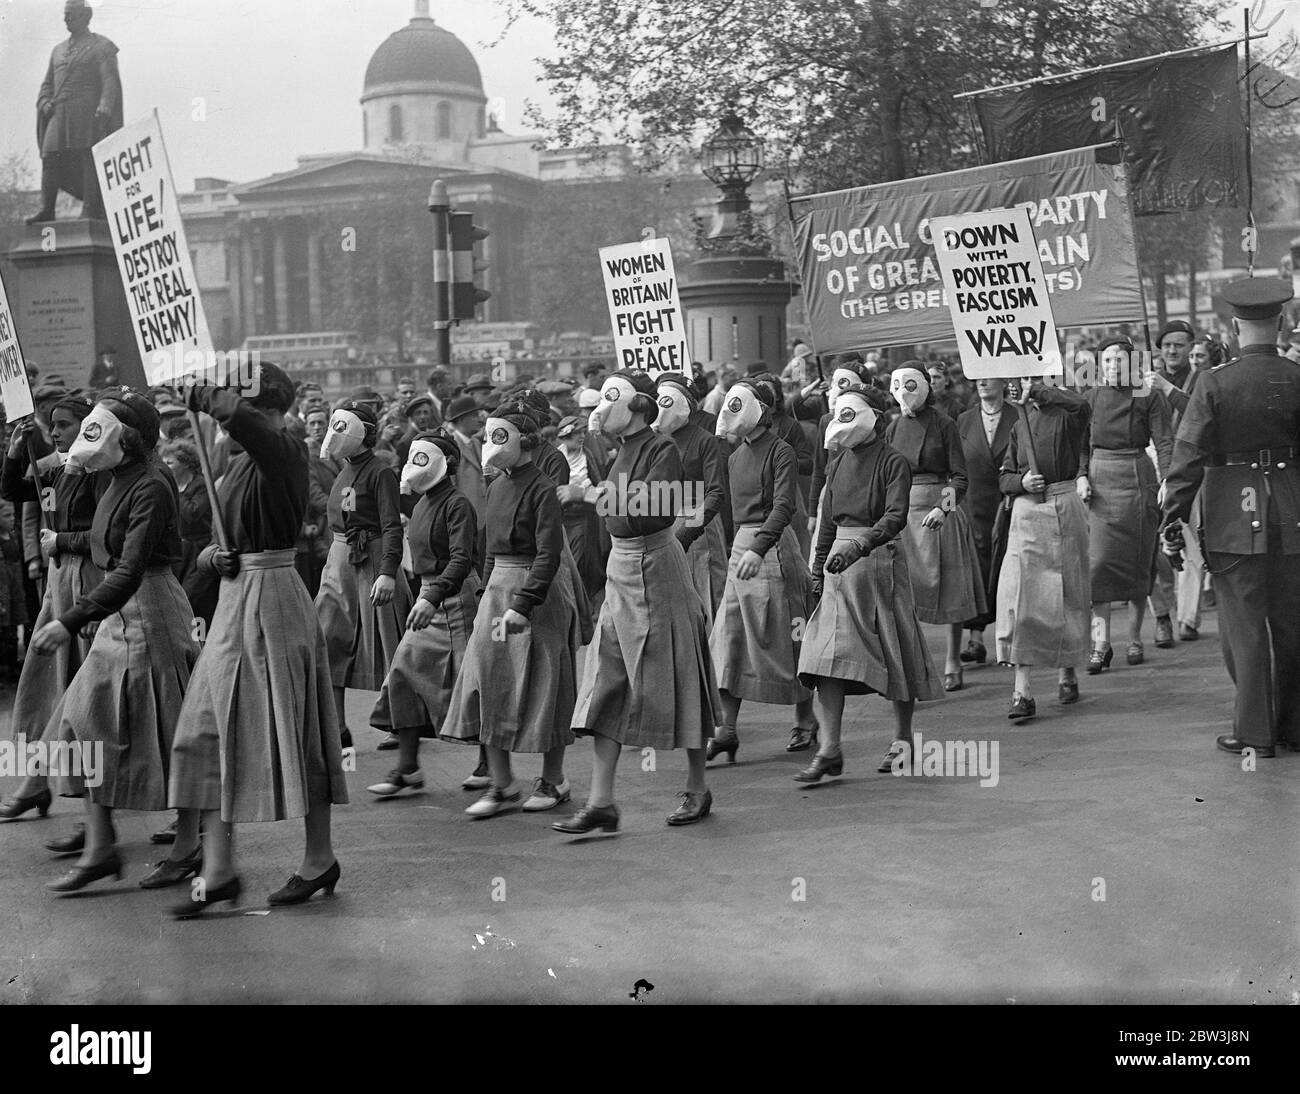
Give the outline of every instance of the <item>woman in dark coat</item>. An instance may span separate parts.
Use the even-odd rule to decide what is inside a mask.
[[[178,491],[155,455],[160,418],[151,401],[126,388],[101,396],[71,448],[65,473],[97,470],[112,478],[98,504],[89,537],[92,558],[105,574],[102,581],[34,635],[31,648],[36,655],[52,654],[85,628],[94,627],[94,638],[82,666],[69,687],[46,732],[55,739],[74,737],[80,746],[102,751],[103,767],[97,785],[86,787],[87,830],[84,849],[78,863],[65,877],[49,886],[53,892],[74,892],[103,877],[123,875],[112,820],[114,810],[159,811],[167,809],[167,785],[175,726],[198,651],[193,632],[192,611],[172,568],[181,556]]]

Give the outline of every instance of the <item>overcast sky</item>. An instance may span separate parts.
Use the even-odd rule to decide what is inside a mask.
[[[178,187],[188,189],[195,177],[209,176],[246,181],[295,167],[297,155],[362,148],[361,95],[366,64],[382,41],[414,16],[415,0],[91,0],[95,13],[91,28],[118,44],[127,124],[158,108]],[[551,28],[533,23],[514,28],[496,45],[506,22],[493,0],[430,0],[431,17],[463,40],[479,62],[490,107],[502,109],[502,127],[510,133],[528,131],[521,118],[525,99],[545,99],[534,58],[552,49]],[[26,152],[34,178],[39,163],[35,142],[35,101],[53,47],[66,37],[60,0],[0,0],[0,156]],[[194,98],[206,99],[207,121],[192,121]]]

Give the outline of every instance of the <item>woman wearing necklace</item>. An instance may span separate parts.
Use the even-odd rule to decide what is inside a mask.
[[[977,380],[978,404],[962,413],[956,421],[967,468],[968,488],[961,504],[969,519],[989,610],[966,621],[970,639],[960,655],[962,663],[984,664],[987,659],[984,629],[994,622],[997,578],[1005,546],[1005,518],[999,527],[998,515],[1003,503],[999,482],[1000,471],[1016,416],[1015,408],[1005,401],[1005,381],[996,377]]]
[[[987,601],[977,551],[966,513],[960,506],[968,485],[964,452],[956,422],[934,407],[934,394],[926,372],[917,361],[904,363],[891,377],[891,391],[903,414],[888,427],[887,442],[907,459],[912,475],[908,523],[900,538],[907,556],[918,620],[946,627],[947,649],[943,685],[945,691],[958,691],[964,686],[959,650],[962,623],[987,612]]]
[[[1138,377],[1130,373],[1135,348],[1129,339],[1115,336],[1100,345],[1101,384],[1086,389],[1083,394],[1090,408],[1088,478],[1079,480],[1089,512],[1093,648],[1086,669],[1091,676],[1108,670],[1114,655],[1110,642],[1112,603],[1129,602],[1129,642],[1126,658],[1129,665],[1141,665],[1144,655],[1141,635],[1147,600],[1154,583],[1160,513],[1157,474],[1145,451],[1154,441],[1161,480],[1167,475],[1173,455],[1173,435],[1164,398],[1148,394]]]

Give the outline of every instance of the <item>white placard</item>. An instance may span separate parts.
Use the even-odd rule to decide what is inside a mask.
[[[119,130],[94,146],[93,155],[143,368],[150,384],[167,383],[190,368],[209,366],[213,348],[189,252],[157,111],[145,119]]]
[[[0,399],[3,403],[6,418],[10,423],[34,413],[34,405],[25,362],[19,343],[12,310],[2,278],[0,278]]]
[[[931,226],[940,271],[959,346],[963,371],[969,379],[1030,377],[1062,373],[1062,361],[1054,319],[1029,211],[1022,206],[932,219]]]
[[[662,237],[604,248],[599,253],[619,368],[643,369],[655,377],[661,372],[681,372],[690,377],[692,368],[669,241]]]

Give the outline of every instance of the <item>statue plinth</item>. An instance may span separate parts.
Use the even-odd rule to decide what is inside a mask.
[[[119,383],[144,388],[145,379],[108,226],[104,221],[80,219],[25,226],[18,244],[6,255],[16,273],[9,287],[25,357],[39,366],[41,380],[60,375],[69,386],[86,386],[99,353],[109,345],[115,349]]]

